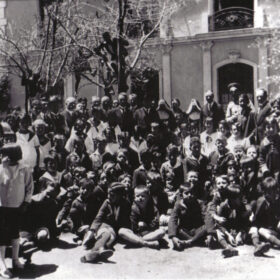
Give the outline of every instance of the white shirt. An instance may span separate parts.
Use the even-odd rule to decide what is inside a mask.
[[[206,130],[200,134],[201,148],[201,153],[206,156],[208,157],[210,154],[212,152],[216,150],[216,146],[215,144],[217,137],[217,132],[214,132],[210,134],[208,134]]]
[[[33,192],[34,188],[32,174],[29,168],[20,163],[14,166],[10,166],[4,167],[1,163],[0,168],[0,207],[5,207],[16,208],[20,207],[23,202],[30,202]]]
[[[16,134],[17,138],[17,142],[16,143],[21,147],[22,151],[22,158],[21,163],[31,168],[33,168],[36,166],[37,160],[37,156],[36,147],[37,149],[40,145],[37,135],[34,135],[29,141],[29,133],[25,134],[17,132]]]

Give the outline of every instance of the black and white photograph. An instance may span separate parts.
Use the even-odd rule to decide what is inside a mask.
[[[280,269],[280,14],[280,0],[0,0],[0,279],[40,279],[44,280],[85,279],[216,279],[279,279]]]

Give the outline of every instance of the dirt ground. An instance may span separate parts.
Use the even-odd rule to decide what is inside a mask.
[[[32,265],[28,268],[24,274],[16,278],[25,279],[133,279],[247,279],[280,279],[280,251],[272,249],[263,257],[253,257],[253,247],[249,246],[238,246],[239,256],[231,258],[225,259],[221,256],[221,249],[211,250],[207,248],[189,248],[182,252],[173,251],[170,245],[168,249],[154,250],[146,248],[132,249],[127,249],[121,244],[116,244],[114,255],[109,259],[108,263],[86,264],[82,264],[79,259],[85,252],[81,246],[76,246],[72,239],[74,237],[70,234],[64,234],[61,239],[57,247],[48,252],[37,252],[33,254],[32,261]]]

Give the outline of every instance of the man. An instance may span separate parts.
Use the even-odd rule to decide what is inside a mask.
[[[240,84],[236,82],[233,82],[228,85],[229,94],[232,96],[232,101],[230,101],[227,107],[226,114],[226,120],[227,122],[232,124],[232,123],[236,122],[241,113],[242,109],[239,103],[239,98],[242,92],[241,91]],[[249,98],[248,103],[248,105],[252,112],[255,112],[255,108],[251,100]]]
[[[69,135],[74,124],[75,120],[75,116],[74,112],[76,107],[76,99],[73,97],[68,97],[65,102],[65,109],[62,114],[63,115],[65,119],[66,127],[65,129],[67,134]]]
[[[45,115],[45,122],[48,124],[49,132],[52,132],[53,134],[52,136],[57,133],[62,134],[66,133],[65,132],[65,119],[63,115],[59,113],[59,101],[60,103],[59,97],[55,96],[51,96],[49,99],[48,108],[49,106],[49,113],[48,111]]]
[[[138,104],[137,95],[135,93],[131,93],[129,96],[129,101],[130,109],[132,112],[133,113],[139,108]]]
[[[119,102],[119,106],[110,110],[108,116],[110,126],[111,125],[115,128],[118,124],[122,131],[126,131],[130,133],[133,131],[134,126],[133,115],[130,109],[129,110],[129,106],[126,93],[120,93],[118,98]]]
[[[218,127],[218,123],[222,120],[223,120],[225,116],[222,106],[215,101],[214,100],[214,93],[210,90],[205,93],[206,104],[202,107],[202,113],[201,111],[203,124],[207,117],[209,117],[213,118],[214,129],[216,130]]]
[[[272,108],[268,100],[268,94],[266,90],[262,88],[260,88],[256,90],[256,95],[258,106],[258,108],[255,114],[255,119],[256,131],[255,135],[257,139],[257,143],[259,143],[264,137],[264,122],[267,116],[268,117],[272,112]]]

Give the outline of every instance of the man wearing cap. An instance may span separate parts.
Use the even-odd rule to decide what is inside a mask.
[[[229,102],[226,112],[226,118],[227,122],[232,123],[237,121],[238,117],[241,113],[242,108],[241,107],[239,104],[239,97],[241,93],[240,84],[236,82],[233,82],[228,85],[229,94],[231,95],[233,100]],[[249,100],[249,104],[248,104],[251,109],[252,112],[255,112],[255,108],[251,100]]]
[[[205,94],[206,103],[202,108],[201,115],[202,113],[202,120],[203,124],[204,122],[207,117],[209,117],[213,118],[213,123],[215,131],[218,127],[218,123],[222,120],[223,120],[225,116],[222,106],[215,101],[214,98],[214,93],[210,90],[208,90]]]

